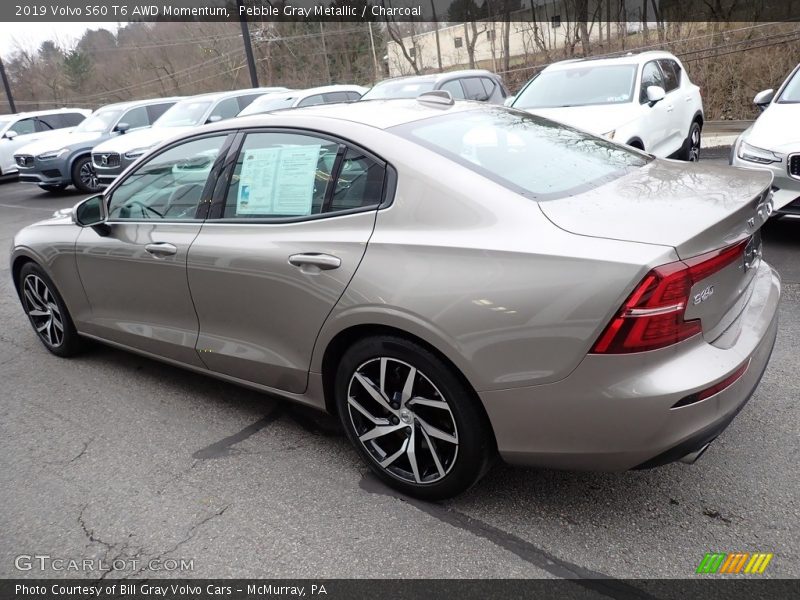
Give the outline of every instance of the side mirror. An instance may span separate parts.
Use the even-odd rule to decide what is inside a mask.
[[[207,119],[207,123],[215,123],[220,121],[224,119],[219,115],[212,115]]]
[[[774,97],[774,89],[768,89],[762,91],[755,95],[753,101],[763,112],[767,107],[772,101]]]
[[[109,231],[109,227],[105,222],[108,216],[106,203],[103,195],[99,194],[83,200],[74,206],[71,213],[73,222],[80,227],[92,227],[101,235],[107,235]]]
[[[657,86],[648,86],[646,93],[648,101],[651,106],[664,99],[666,94],[664,88]]]
[[[123,134],[127,132],[130,128],[130,124],[124,122],[118,123],[114,130],[118,132],[121,134]]]
[[[8,130],[4,135],[4,137],[10,140],[13,140],[18,135],[16,131],[12,130]]]

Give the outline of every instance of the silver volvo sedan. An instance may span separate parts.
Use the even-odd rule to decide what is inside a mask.
[[[776,272],[762,260],[759,229],[771,212],[769,173],[668,161],[514,109],[453,101],[436,91],[419,99],[360,102],[235,119],[194,130],[166,143],[130,167],[103,195],[89,197],[73,209],[19,231],[13,242],[11,270],[24,310],[41,341],[56,356],[74,356],[89,338],[338,414],[351,443],[380,478],[404,493],[427,499],[449,497],[470,487],[484,474],[497,454],[511,463],[570,469],[623,470],[696,459],[748,401],[766,368],[776,335],[780,283]]]

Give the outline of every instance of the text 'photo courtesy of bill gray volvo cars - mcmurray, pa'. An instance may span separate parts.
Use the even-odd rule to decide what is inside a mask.
[[[771,213],[773,178],[769,172],[663,159],[676,153],[695,160],[704,115],[680,63],[662,52],[613,62],[569,63],[539,76],[562,80],[564,95],[548,105],[534,81],[504,108],[505,88],[489,77],[479,102],[457,100],[435,80],[407,99],[374,99],[258,114],[192,127],[146,151],[104,191],[16,234],[9,268],[26,315],[40,341],[56,356],[73,356],[91,339],[335,413],[360,456],[383,481],[404,493],[427,500],[455,496],[479,480],[497,456],[511,463],[568,469],[627,470],[695,460],[738,414],[760,381],[776,341],[780,278],[761,258],[760,229]],[[574,103],[612,111],[599,135],[556,121],[582,120]],[[641,118],[671,104],[681,123]],[[596,81],[596,86],[571,86],[572,79]],[[642,145],[627,145],[634,130]]]

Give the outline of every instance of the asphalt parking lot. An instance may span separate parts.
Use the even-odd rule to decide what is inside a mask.
[[[15,295],[6,260],[14,231],[80,199],[80,194],[50,196],[32,185],[0,183],[0,505],[0,577],[69,576],[97,577],[97,573],[17,571],[14,558],[22,554],[44,554],[60,558],[193,559],[193,572],[112,572],[107,576],[284,577],[541,577],[690,578],[706,552],[761,551],[776,554],[763,577],[800,577],[800,471],[797,467],[800,444],[800,220],[769,222],[764,230],[765,258],[780,270],[784,283],[780,331],[772,360],[759,389],[741,414],[696,465],[673,464],[656,470],[607,474],[531,470],[498,465],[475,489],[452,501],[432,505],[400,498],[372,478],[331,419],[265,396],[101,345],[68,361],[49,354],[34,336]]]

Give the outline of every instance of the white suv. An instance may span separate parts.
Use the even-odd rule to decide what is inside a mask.
[[[0,175],[8,175],[18,171],[14,156],[15,151],[28,143],[48,137],[51,132],[58,131],[63,132],[80,124],[91,112],[90,110],[70,108],[57,109],[0,115]]]
[[[511,106],[633,146],[660,157],[680,158],[693,161],[699,158],[701,132],[704,120],[700,89],[691,82],[679,60],[672,54],[660,51],[626,55],[621,57],[604,59],[581,59],[565,61],[548,66],[526,84],[512,102]]]

